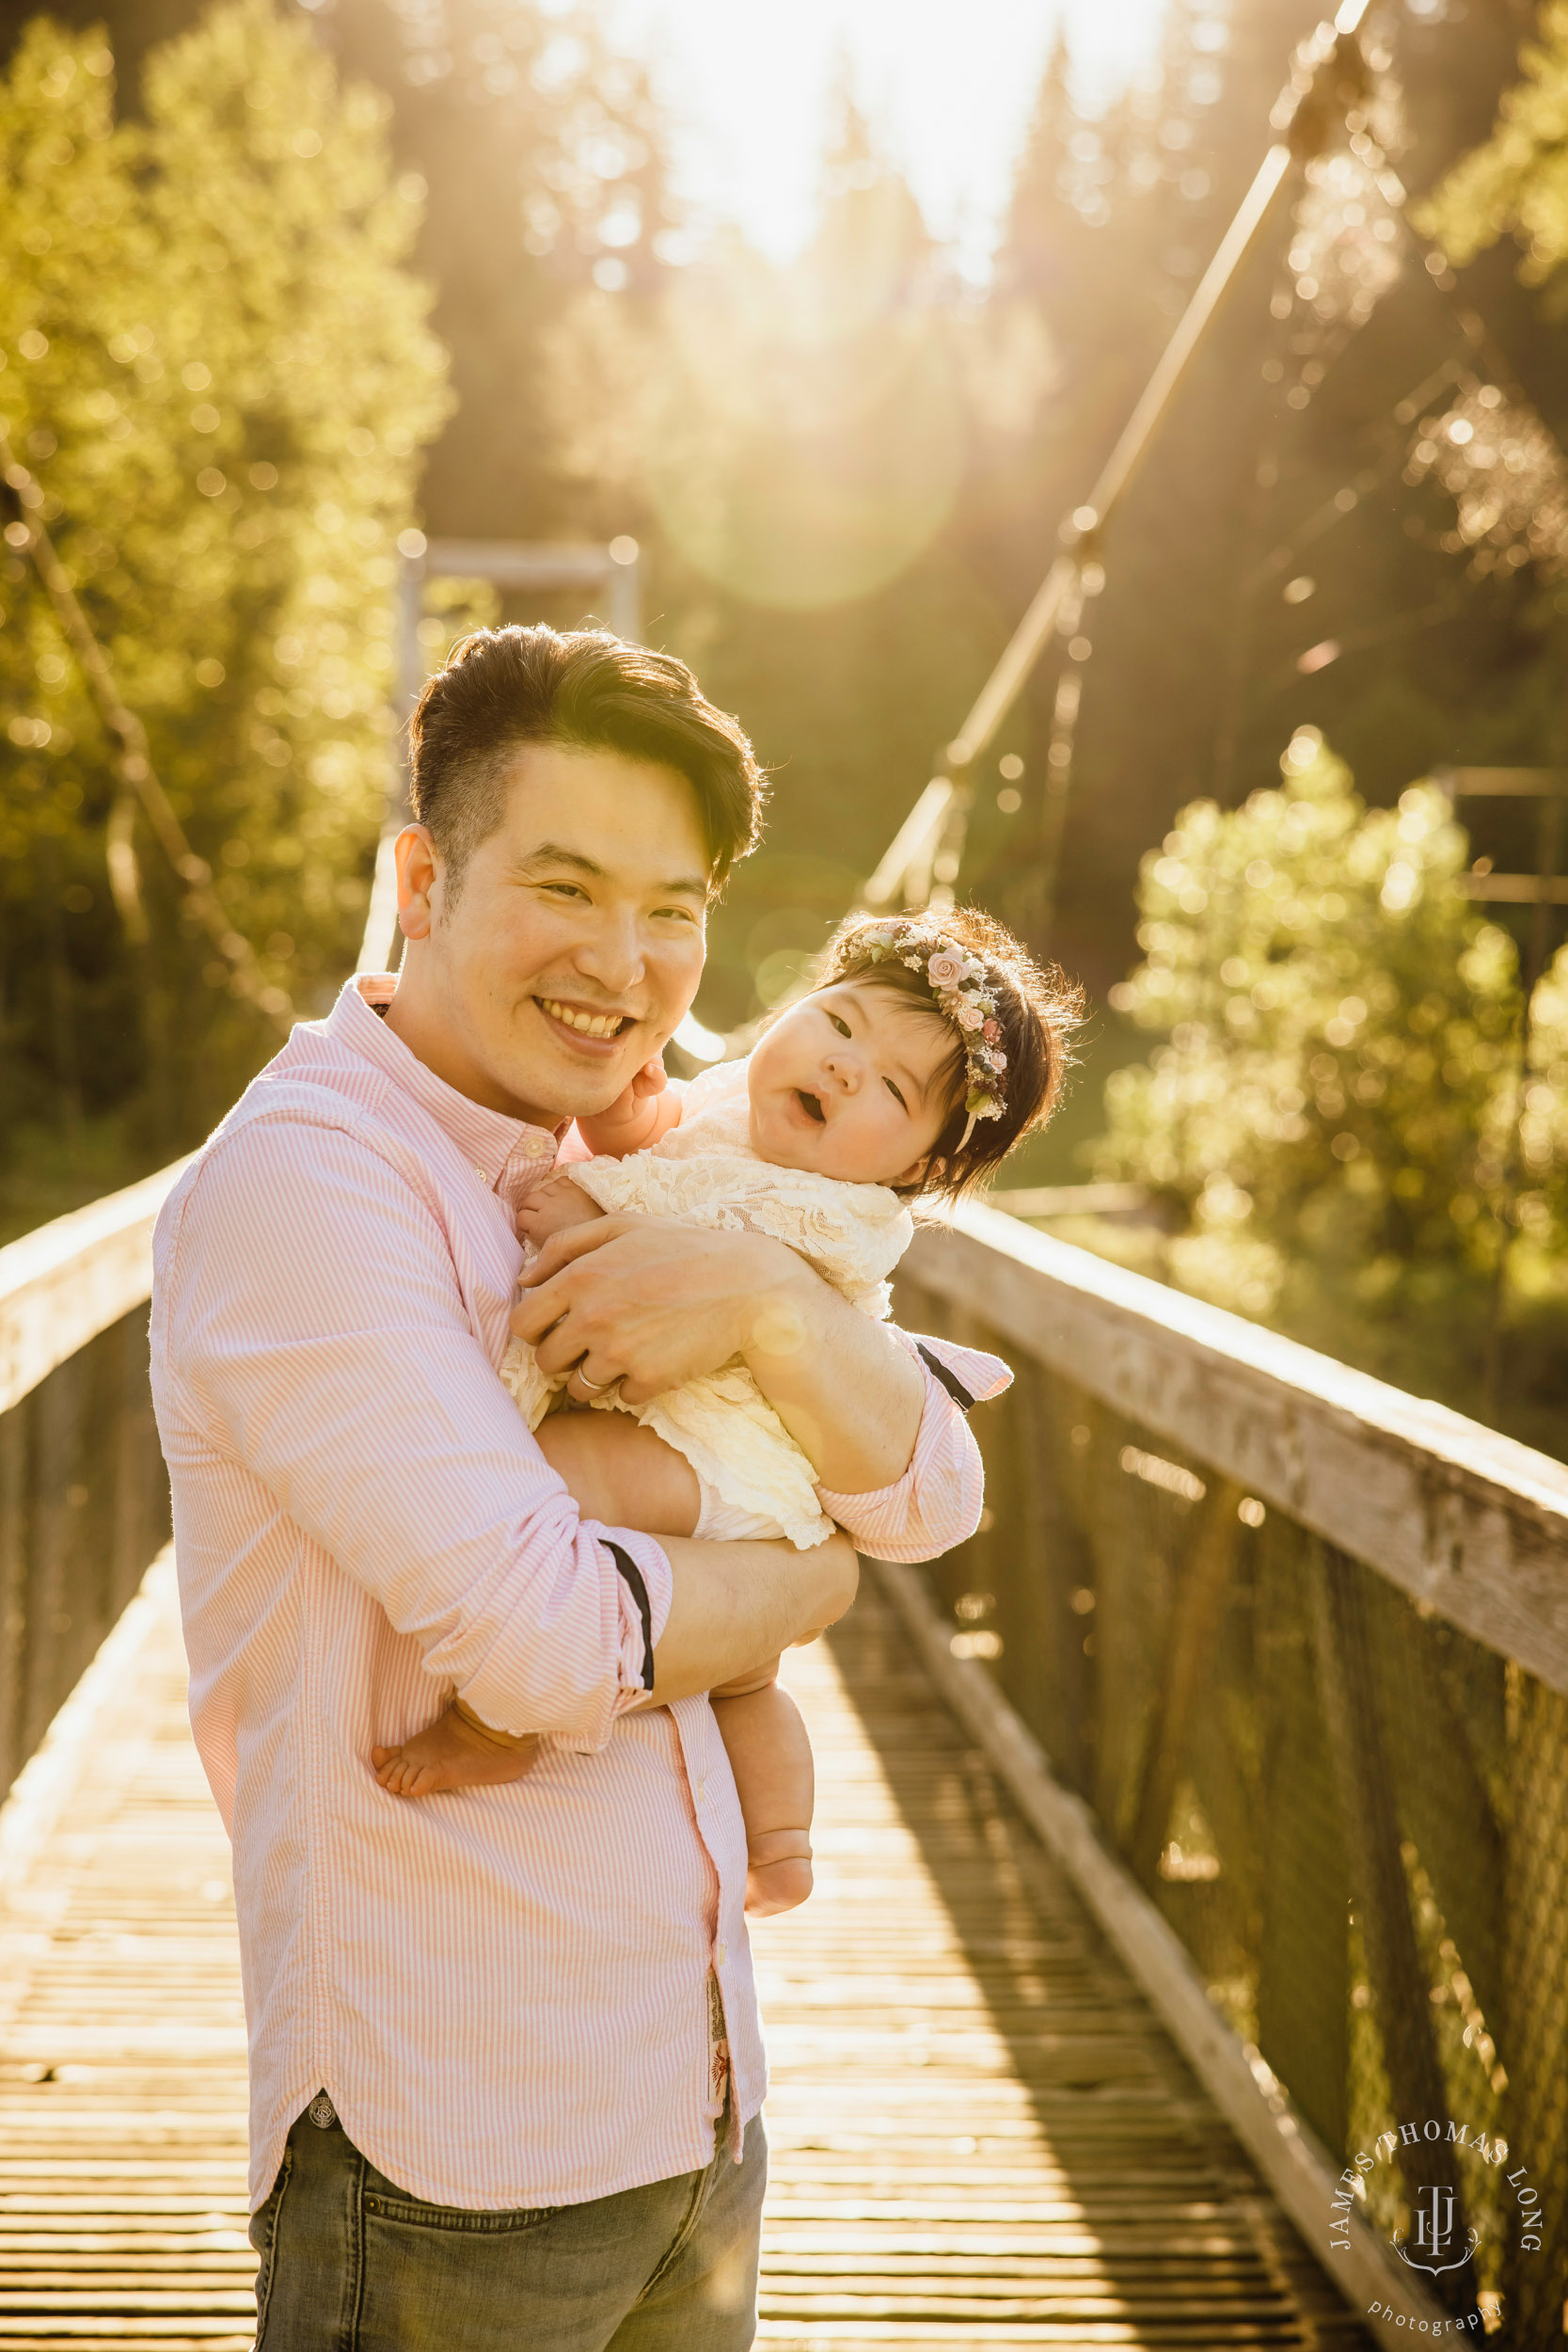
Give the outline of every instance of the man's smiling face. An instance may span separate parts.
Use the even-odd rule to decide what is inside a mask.
[[[407,945],[388,1024],[429,1067],[475,1102],[542,1126],[604,1110],[665,1043],[694,998],[704,965],[710,858],[694,787],[676,771],[610,752],[547,743],[519,749],[505,780],[500,825],[472,850],[454,881],[424,826],[408,826],[399,843],[400,915]]]

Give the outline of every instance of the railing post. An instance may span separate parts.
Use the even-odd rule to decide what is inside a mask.
[[[1223,1478],[1212,1483],[1196,1517],[1173,1609],[1162,1685],[1163,1697],[1156,1737],[1146,1756],[1127,1856],[1133,1875],[1147,1884],[1156,1876],[1179,1778],[1189,1746],[1189,1734],[1229,1585],[1240,1524],[1237,1514],[1243,1497],[1240,1486]]]
[[[0,1793],[8,1787],[24,1757],[24,1680],[23,1648],[26,1627],[27,1553],[27,1403],[0,1414]]]
[[[1568,2219],[1561,2188],[1568,2176],[1568,1698],[1519,1675],[1510,1694],[1512,1818],[1506,1843],[1504,1978],[1509,2141],[1504,2199],[1515,2223],[1508,2233],[1503,2292],[1513,2342],[1522,2345],[1554,2342],[1564,2324],[1568,2257]],[[1533,2233],[1523,2220],[1525,2189],[1535,2193]],[[1525,2182],[1512,2180],[1523,2167]]]
[[[1372,1994],[1397,2126],[1415,2129],[1412,2140],[1402,2138],[1395,2154],[1413,2208],[1423,2188],[1461,2194],[1449,2178],[1449,2104],[1431,2024],[1430,1985],[1418,1953],[1374,1684],[1368,1622],[1359,1581],[1363,1570],[1329,1546],[1312,1544],[1311,1573],[1320,1687],[1330,1735]],[[1477,2310],[1474,2268],[1469,2261],[1435,2280],[1437,2293],[1457,2316]],[[1423,2126],[1434,2122],[1441,2137],[1429,2143]],[[1461,2201],[1459,2239],[1468,2236]]]

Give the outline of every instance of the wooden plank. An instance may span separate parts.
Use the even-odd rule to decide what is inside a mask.
[[[254,2336],[254,2258],[246,2235],[246,2101],[245,2035],[227,1842],[189,1737],[171,1554],[165,1552],[0,1811],[0,2352],[149,2345],[160,2352],[245,2352]]]
[[[1407,2343],[1409,2328],[1447,2333],[1453,2323],[1354,2212],[1341,2255],[1328,2238],[1339,2171],[1259,2058],[1246,2052],[1214,2005],[1188,1952],[1147,1896],[1104,1847],[1091,1809],[1054,1780],[1037,1742],[976,1661],[952,1656],[950,1635],[912,1569],[876,1562],[876,1571],[938,1690],[964,1722],[1046,1845],[1069,1875],[1143,1991],[1149,1998],[1332,2282],[1356,2311],[1388,2308],[1375,2330],[1386,2343]]]
[[[812,1722],[822,1792],[817,1894],[800,1912],[759,1927],[754,1938],[773,2069],[760,2344],[797,2352],[875,2346],[998,2352],[1019,2345],[1366,2346],[1368,2340],[1331,2295],[1067,1883],[998,1794],[994,1778],[936,1701],[877,1594],[868,1593],[834,1641],[791,1656],[789,1677]],[[250,2344],[253,2260],[245,2236],[244,2033],[226,1844],[189,1740],[172,1578],[166,1557],[17,1791],[31,1809],[0,1811],[0,2352],[148,2346],[159,2352],[240,2352]]]
[[[151,1232],[164,1200],[189,1161],[181,1160],[128,1187],[42,1226],[0,1249],[0,1412],[7,1411],[51,1372],[151,1294]]]
[[[1467,1634],[1521,1664],[1552,1689],[1568,1693],[1568,1467],[1429,1400],[1418,1399],[1238,1316],[1112,1264],[983,1206],[964,1206],[950,1226],[921,1228],[904,1267],[916,1283],[982,1318],[997,1334],[1361,1560]]]
[[[818,1763],[817,1892],[801,1911],[757,1926],[752,1935],[773,2071],[768,2112],[772,2180],[766,2220],[759,2344],[835,2352],[869,2344],[1001,2352],[1013,2345],[1358,2345],[1370,2342],[1304,2250],[1056,1864],[1012,1810],[987,1763],[942,1707],[869,1576],[853,1613],[831,1637],[786,1661],[786,1679],[808,1717]]]

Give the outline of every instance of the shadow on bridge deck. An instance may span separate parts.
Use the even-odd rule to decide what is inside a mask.
[[[809,1906],[755,1936],[775,2080],[768,2113],[774,2153],[759,2343],[818,2352],[867,2347],[1365,2344],[1077,1902],[932,1694],[873,1591],[831,1642],[792,1660],[789,1678],[812,1722],[819,1776],[818,1892]],[[0,2347],[237,2352],[249,2344],[251,2256],[244,2235],[244,2042],[225,1842],[188,1739],[170,1569],[162,1563],[0,1819]]]

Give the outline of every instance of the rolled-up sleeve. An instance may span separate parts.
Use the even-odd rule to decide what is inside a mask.
[[[576,1748],[603,1744],[618,1713],[652,1687],[652,1652],[671,1606],[670,1563],[651,1537],[587,1523],[518,1416],[467,1316],[450,1242],[436,1203],[355,1129],[283,1116],[255,1118],[212,1147],[180,1216],[163,1372],[183,1390],[191,1416],[273,1497],[278,1509],[379,1602],[394,1628],[419,1644],[429,1674],[453,1686],[483,1719],[510,1732],[553,1733]]]
[[[840,1525],[863,1553],[895,1561],[913,1562],[936,1558],[976,1532],[983,1503],[984,1473],[980,1454],[958,1396],[976,1404],[996,1396],[1012,1383],[1010,1368],[995,1357],[936,1338],[915,1338],[895,1328],[893,1335],[920,1360],[927,1388],[921,1421],[910,1463],[898,1482],[871,1493],[847,1494],[817,1487],[823,1510]],[[933,1367],[933,1360],[946,1375],[945,1383]]]

